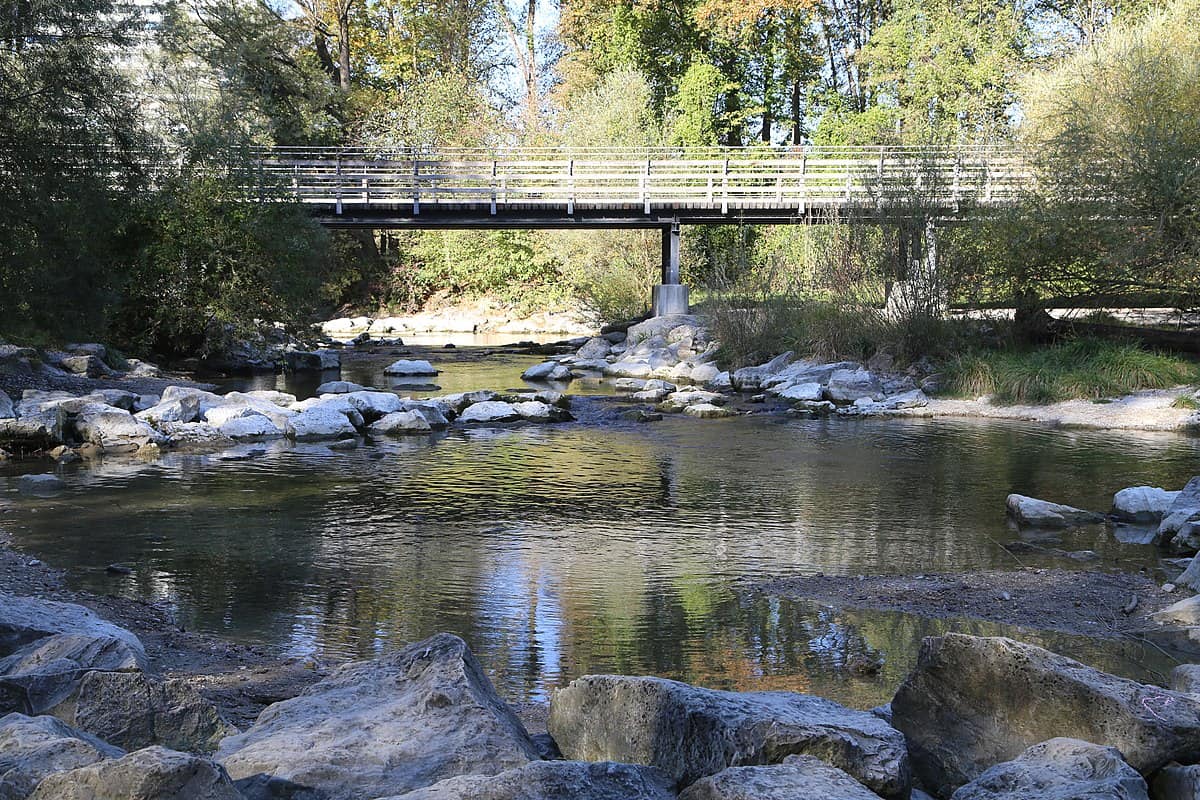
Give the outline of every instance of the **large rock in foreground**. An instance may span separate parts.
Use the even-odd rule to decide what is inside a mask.
[[[846,773],[812,756],[788,756],[781,765],[733,767],[694,783],[679,795],[679,800],[879,800],[878,796]]]
[[[151,747],[135,752],[116,760],[107,761],[45,777],[29,800],[166,800],[244,800],[223,769],[209,760],[159,747]]]
[[[1013,759],[1033,745],[1061,736],[1118,748],[1130,765],[1145,775],[1175,759],[1187,763],[1200,759],[1200,699],[1113,676],[1037,647],[1007,639],[948,634],[923,640],[916,667],[901,685],[892,703],[893,724],[906,734],[914,770],[927,788],[942,796],[979,777],[990,766]]]
[[[132,750],[156,744],[191,752],[213,752],[222,739],[239,731],[222,719],[214,706],[202,697],[194,687],[183,679],[162,680],[137,672],[91,672],[84,676],[71,703],[56,712],[56,716],[67,716],[66,721],[113,744]]]
[[[24,800],[45,776],[90,765],[106,759],[120,758],[125,752],[97,738],[76,730],[57,719],[47,716],[29,717],[15,712],[0,718],[0,800]]]
[[[907,798],[910,785],[910,770],[903,735],[872,714],[849,709],[819,697],[787,692],[736,693],[706,689],[659,678],[600,675],[580,678],[553,694],[548,729],[566,757],[580,760],[628,762],[658,767],[684,785],[734,766],[776,763],[793,754],[811,754],[843,770],[883,796]]]
[[[0,712],[16,711],[35,715],[50,712],[74,694],[82,677],[92,671],[127,672],[145,670],[146,655],[140,642],[134,634],[105,621],[83,606],[0,593]]]
[[[660,771],[649,767],[602,762],[540,761],[493,776],[470,775],[452,778],[390,800],[533,800],[675,800],[674,782]]]
[[[268,707],[247,732],[223,740],[217,758],[235,779],[261,782],[265,776],[311,790],[314,796],[338,800],[355,800],[401,794],[463,774],[493,775],[539,759],[537,749],[514,714],[506,707],[461,638],[441,633],[381,659],[347,665],[298,696]]]
[[[990,768],[976,780],[955,792],[952,800],[1090,800],[1148,800],[1147,784],[1140,774],[1126,763],[1117,749],[1068,738],[1056,738],[1029,748],[1017,758]]]

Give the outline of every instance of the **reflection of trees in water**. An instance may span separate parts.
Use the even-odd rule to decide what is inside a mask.
[[[312,447],[235,465],[184,457],[163,464],[169,479],[114,467],[106,487],[39,504],[39,514],[14,514],[17,543],[59,564],[86,565],[93,587],[111,591],[115,580],[101,575],[107,562],[134,563],[138,573],[120,583],[126,593],[185,604],[188,628],[229,629],[305,650],[365,656],[445,629],[467,637],[487,667],[520,692],[539,693],[565,676],[602,671],[658,673],[742,688],[809,686],[861,699],[889,693],[906,670],[920,636],[946,629],[915,618],[871,612],[829,612],[798,604],[739,599],[725,587],[728,575],[820,571],[831,573],[929,571],[1013,565],[988,539],[1008,537],[1001,504],[1016,480],[1030,492],[1095,506],[1115,481],[1173,486],[1188,478],[1198,445],[1184,438],[1064,433],[999,424],[741,421],[713,425],[671,423],[634,433],[572,427],[452,435],[440,442],[389,440],[380,446],[384,461]],[[1139,554],[1101,531],[1083,531],[1068,541],[1109,556]],[[862,678],[847,674],[848,658],[885,656],[882,675]]]

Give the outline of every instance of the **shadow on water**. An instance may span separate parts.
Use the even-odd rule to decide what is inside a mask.
[[[921,637],[952,628],[991,634],[1011,630],[989,623],[932,621],[901,613],[835,610],[808,603],[738,594],[738,578],[820,573],[840,575],[962,571],[1015,566],[998,543],[1015,538],[1003,515],[1003,497],[1012,490],[1102,510],[1117,489],[1138,483],[1178,487],[1195,472],[1200,442],[1181,436],[1058,431],[1024,425],[917,421],[799,421],[759,418],[712,422],[670,417],[657,425],[577,425],[458,431],[435,437],[383,441],[348,452],[280,442],[248,461],[173,452],[154,462],[109,461],[68,470],[69,492],[49,500],[31,500],[9,491],[3,524],[19,546],[69,570],[75,586],[170,603],[187,627],[271,645],[286,653],[366,657],[444,629],[464,636],[511,698],[544,699],[550,687],[587,672],[651,673],[727,688],[784,688],[815,692],[861,707],[885,701],[913,660]],[[1149,677],[1168,668],[1159,654],[1132,645],[1023,630],[1017,635],[1122,674]],[[1121,543],[1101,526],[1065,536],[1060,548],[1096,550],[1095,568],[1153,568],[1159,555],[1151,546]],[[1022,555],[1023,563],[1081,569],[1074,562]],[[103,567],[117,561],[136,567],[131,576],[108,576]],[[865,660],[883,667],[867,677],[854,664]]]

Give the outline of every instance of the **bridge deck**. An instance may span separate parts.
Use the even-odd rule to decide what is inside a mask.
[[[987,147],[931,148],[813,148],[805,152],[767,148],[687,150],[513,150],[492,152],[452,150],[431,154],[353,150],[272,150],[261,155],[262,191],[281,191],[310,206],[321,223],[334,227],[659,227],[673,223],[716,224],[737,221],[778,223],[816,221],[851,213],[891,218],[911,213],[953,215],[968,207],[996,207],[1013,203],[1032,180],[1024,162],[1012,151]]]

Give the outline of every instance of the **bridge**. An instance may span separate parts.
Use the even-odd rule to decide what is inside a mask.
[[[851,219],[912,225],[918,236],[968,215],[1014,204],[1032,181],[1030,169],[1015,150],[988,146],[930,147],[885,147],[613,149],[520,148],[495,150],[447,149],[434,152],[340,148],[277,148],[259,153],[260,193],[280,193],[299,199],[326,227],[374,229],[519,228],[578,229],[612,228],[661,229],[663,236],[663,283],[655,290],[655,312],[686,310],[687,294],[679,279],[680,226],[707,224],[809,224]]]

